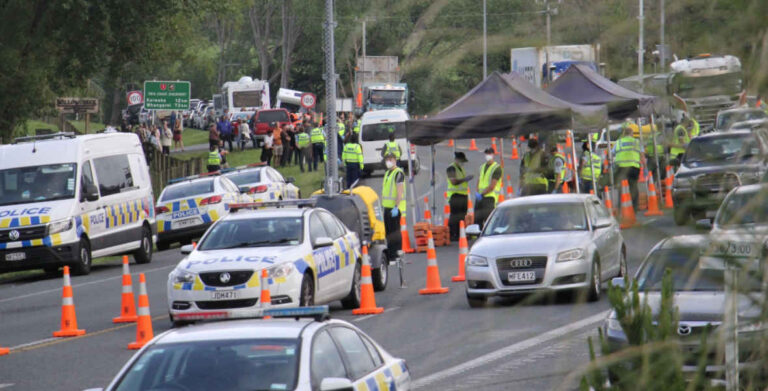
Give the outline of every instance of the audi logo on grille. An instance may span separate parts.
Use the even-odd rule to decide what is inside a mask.
[[[227,283],[231,280],[231,276],[228,272],[224,272],[219,275],[219,279],[221,283]]]
[[[8,235],[10,240],[15,241],[19,239],[20,235],[19,231],[17,230],[11,230]]]
[[[692,331],[691,327],[688,325],[684,325],[684,324],[679,326],[677,331],[679,335],[684,336],[690,335]]]
[[[510,267],[514,268],[518,268],[531,267],[533,262],[530,258],[520,258],[518,259],[514,259],[510,261]]]

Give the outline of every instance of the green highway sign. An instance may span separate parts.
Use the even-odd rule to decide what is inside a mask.
[[[189,110],[190,93],[191,89],[189,81],[144,81],[144,105],[146,109],[153,110]]]

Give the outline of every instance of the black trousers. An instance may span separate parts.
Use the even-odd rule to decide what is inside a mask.
[[[321,143],[314,143],[313,145],[312,143],[313,158],[312,162],[314,170],[318,170],[318,162],[322,162],[323,160],[323,151],[324,145]]]
[[[402,238],[400,230],[400,212],[394,217],[391,216],[391,212],[393,208],[384,208],[384,214],[383,218],[384,220],[388,251],[390,260],[396,259],[398,251],[402,250]]]
[[[220,165],[207,165],[207,172],[212,172],[219,171],[220,169]]]
[[[352,184],[360,178],[360,163],[346,163],[345,167],[346,175],[346,187],[348,188],[352,186]]]
[[[272,155],[272,149],[262,148],[261,161],[261,162],[265,162],[267,165],[271,165]]]
[[[450,211],[449,222],[450,237],[452,242],[459,239],[460,231],[460,222],[464,220],[468,209],[468,195],[452,194],[449,200]]]
[[[483,197],[477,204],[475,208],[475,224],[477,224],[482,228],[486,220],[496,206],[495,199],[491,197]]]
[[[228,144],[229,153],[233,151],[233,141],[234,135],[230,134],[222,134],[221,137],[222,143],[222,147],[226,146]]]
[[[633,207],[637,208],[638,204],[638,182],[640,171],[640,169],[636,167],[618,167],[616,173],[618,184],[621,187],[621,181],[627,180],[629,184],[629,188],[633,204]]]
[[[589,194],[590,190],[594,191],[594,194],[599,197],[598,190],[595,185],[595,181],[594,183],[591,179],[585,179],[581,178],[580,181],[580,193]]]

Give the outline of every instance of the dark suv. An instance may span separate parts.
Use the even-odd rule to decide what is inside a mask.
[[[710,133],[692,139],[686,150],[679,169],[676,173],[672,189],[674,204],[674,219],[676,224],[681,225],[686,224],[692,215],[696,219],[713,218],[722,201],[731,189],[737,186],[759,182],[766,171],[766,165],[768,158],[768,135],[764,128],[752,131],[746,130]]]

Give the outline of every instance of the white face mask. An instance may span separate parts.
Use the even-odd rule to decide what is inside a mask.
[[[395,163],[389,160],[386,160],[385,163],[386,167],[389,169],[395,166]]]
[[[485,156],[485,160],[488,161],[488,162],[493,160],[494,156],[495,155],[490,154],[486,154]]]

